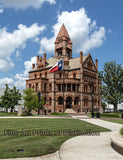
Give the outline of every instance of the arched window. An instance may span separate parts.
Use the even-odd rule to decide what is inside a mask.
[[[74,101],[74,105],[78,105],[79,101],[79,98],[77,96]]]
[[[73,76],[74,80],[76,77],[76,73],[74,73]]]
[[[35,78],[37,78],[37,74],[35,74]]]
[[[63,105],[63,97],[59,97],[58,100],[58,105]]]
[[[42,77],[42,74],[40,72],[40,77]]]
[[[53,99],[49,98],[49,103],[50,107],[52,104],[52,100]]]
[[[31,84],[29,84],[29,88],[31,89]]]

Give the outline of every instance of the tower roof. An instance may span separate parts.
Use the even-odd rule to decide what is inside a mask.
[[[66,37],[70,39],[70,37],[66,29],[64,24],[63,24],[57,36],[57,38],[64,37]]]

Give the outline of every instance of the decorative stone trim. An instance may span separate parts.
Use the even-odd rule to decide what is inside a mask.
[[[110,138],[111,140],[111,145],[113,149],[122,155],[123,155],[123,135],[122,137],[118,131],[113,133],[112,133]]]

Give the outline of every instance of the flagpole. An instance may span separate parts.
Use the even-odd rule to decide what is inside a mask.
[[[54,113],[55,111],[55,71],[54,73]]]
[[[65,88],[64,83],[64,57],[63,60],[63,114],[64,112],[64,92]]]

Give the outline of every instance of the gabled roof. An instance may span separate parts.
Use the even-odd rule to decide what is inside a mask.
[[[66,37],[70,39],[70,37],[66,29],[64,24],[63,24],[58,34],[56,39],[57,39],[61,37]]]

